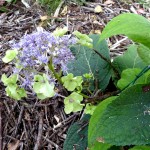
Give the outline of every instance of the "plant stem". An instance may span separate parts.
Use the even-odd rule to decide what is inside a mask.
[[[49,62],[48,66],[50,70],[53,74],[55,78],[59,81],[59,83],[63,84],[60,78],[60,75],[57,73],[56,72],[52,63],[52,56],[49,61]]]
[[[92,50],[97,54],[110,65],[114,71],[117,77],[120,78],[120,76],[117,69],[114,67],[110,60],[109,60],[105,57],[99,52],[95,49]]]

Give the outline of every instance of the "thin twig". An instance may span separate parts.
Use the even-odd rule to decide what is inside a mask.
[[[19,126],[21,122],[23,113],[24,111],[24,106],[22,106],[21,109],[18,119],[18,120],[15,131],[14,135],[16,136],[18,131]]]
[[[55,146],[56,150],[60,150],[62,149],[58,146],[60,145],[58,145],[52,141],[47,138],[43,136],[44,139],[49,143],[54,146]]]
[[[38,134],[36,142],[34,149],[34,150],[38,150],[40,146],[41,136],[42,138],[43,126],[43,117],[42,112],[39,116],[39,123]]]
[[[122,91],[117,90],[119,91],[115,91],[110,93],[105,94],[101,96],[92,97],[85,100],[85,103],[97,103],[109,97],[117,95]]]

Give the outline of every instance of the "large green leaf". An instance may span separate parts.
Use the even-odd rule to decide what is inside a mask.
[[[135,79],[139,74],[142,70],[138,68],[130,68],[123,70],[123,72],[121,74],[121,78],[117,83],[117,87],[121,89],[124,89],[127,85],[135,80]],[[148,78],[150,75],[150,71],[148,71],[148,72],[138,78],[133,84],[146,84],[150,82],[150,81],[147,80],[150,78]]]
[[[120,94],[120,96],[110,103],[102,114],[100,113],[94,113],[94,114],[91,119],[89,127],[89,140],[97,139],[101,139],[102,142],[107,143],[114,145],[141,145],[150,144],[150,91],[149,93],[150,86],[148,85],[136,85],[129,88]],[[97,107],[96,112],[100,111],[99,110],[99,107]],[[90,127],[94,125],[94,130]]]
[[[130,149],[128,150],[150,150],[150,146],[136,146]]]
[[[95,142],[95,144],[89,149],[92,150],[107,150],[113,145],[105,143]]]
[[[63,150],[74,150],[72,149],[79,150],[85,150],[87,147],[87,140],[88,128],[88,124],[90,117],[90,115],[86,115],[79,121],[78,121],[72,125],[69,129],[67,133],[67,137],[64,143]]]
[[[142,44],[150,48],[150,29],[150,21],[143,17],[139,15],[130,13],[124,13],[126,14],[122,14],[112,19],[106,26],[103,31],[101,35],[101,40],[105,39],[114,35],[123,34],[127,36],[134,41]]]
[[[97,142],[91,147],[90,146],[90,150],[121,150],[121,148],[116,146],[113,146],[110,144]]]
[[[99,130],[97,125],[99,121],[100,120],[103,113],[107,107],[107,105],[111,103],[111,102],[117,98],[118,97],[115,96],[108,98],[100,103],[97,107],[92,116],[90,120],[88,134],[88,144],[89,148],[94,147],[95,147],[96,144],[97,146],[97,141],[99,141],[98,136],[99,138]],[[105,147],[111,146],[109,145],[101,145]]]
[[[137,49],[138,53],[138,54],[143,61],[148,65],[150,65],[150,49],[147,47],[141,44],[138,46],[138,51]]]
[[[114,59],[113,64],[114,66],[118,71],[120,74],[124,69],[131,68],[139,68],[143,69],[146,65],[146,62],[145,64],[139,56],[138,57],[137,48],[139,46],[135,45],[130,45],[127,50],[124,54],[125,55],[118,56]]]
[[[71,49],[74,54],[76,58],[76,59],[71,62],[70,63],[68,66],[69,70],[67,71],[74,74],[74,76],[81,76],[86,73],[90,73],[93,74],[95,81],[98,81],[99,83],[99,88],[101,89],[105,89],[109,82],[109,80],[111,76],[111,68],[108,62],[107,62],[103,59],[91,49],[80,45],[77,45]],[[107,45],[105,41],[99,42],[97,42],[100,37],[99,35],[93,35],[89,36],[93,39],[93,45],[94,49],[95,49],[109,61],[110,61],[109,51]]]

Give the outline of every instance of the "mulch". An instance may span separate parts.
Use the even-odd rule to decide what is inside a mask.
[[[36,31],[37,27],[41,26],[46,30],[51,32],[58,27],[68,26],[69,30],[69,34],[76,30],[86,34],[95,33],[101,33],[106,24],[113,18],[118,15],[122,13],[130,12],[139,14],[144,16],[150,20],[150,10],[141,7],[143,6],[133,1],[131,4],[114,0],[109,0],[105,1],[101,0],[96,0],[93,2],[88,1],[82,6],[77,5],[73,2],[64,2],[57,10],[53,16],[47,15],[44,9],[36,3],[29,3],[29,9],[23,3],[18,1],[16,4],[12,4],[8,6],[9,12],[5,13],[0,13],[0,76],[5,72],[8,76],[12,71],[12,64],[4,64],[1,59],[5,54],[6,50],[10,48],[11,43],[20,39],[23,35]],[[66,138],[66,133],[71,124],[72,124],[76,121],[81,119],[82,113],[80,112],[66,115],[64,111],[63,99],[59,97],[48,99],[43,101],[39,101],[32,93],[28,95],[28,98],[18,101],[13,100],[6,96],[5,88],[0,81],[0,99],[1,97],[0,106],[0,150],[18,150],[16,149],[25,150],[62,150],[64,141]],[[107,40],[110,48],[110,53],[112,57],[122,54],[126,50],[126,46],[132,42],[124,36],[115,36]],[[94,9],[97,5],[101,5],[102,11],[99,13],[95,13]]]

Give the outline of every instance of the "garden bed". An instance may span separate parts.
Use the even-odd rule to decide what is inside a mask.
[[[75,121],[80,120],[84,112],[72,113],[66,116],[64,109],[63,98],[59,97],[55,97],[41,101],[40,101],[31,93],[28,94],[28,98],[25,98],[20,101],[13,100],[6,96],[5,89],[4,85],[0,81],[0,95],[1,99],[0,106],[0,149],[16,150],[18,148],[21,150],[32,150],[30,149],[39,150],[37,149],[46,150],[62,150],[64,141],[66,138],[66,133],[68,129]],[[136,13],[144,16],[149,19],[150,17],[150,10],[143,9],[142,6],[137,3],[128,4],[123,2],[118,1],[114,1],[108,0],[104,2],[98,2],[95,0],[95,2],[86,2],[86,5],[80,6],[72,2],[65,2],[60,6],[60,11],[53,16],[47,15],[43,8],[36,3],[29,3],[29,8],[19,1],[14,4],[8,5],[9,12],[0,13],[0,57],[2,58],[5,54],[6,50],[8,50],[13,42],[18,40],[25,34],[31,33],[37,30],[37,27],[42,27],[46,30],[52,32],[58,27],[68,26],[69,34],[76,30],[81,31],[79,32],[88,34],[95,33],[101,33],[106,24],[113,18],[118,15],[122,13],[129,12]],[[112,58],[117,55],[121,54],[126,50],[126,46],[131,42],[124,36],[116,36],[108,40],[108,42]],[[1,68],[0,76],[4,73],[8,75],[11,74],[13,65],[9,64],[4,64],[0,58],[0,70]],[[94,8],[98,5],[102,7],[100,12],[94,12]],[[63,95],[67,94],[62,92],[61,94]],[[108,92],[110,90],[108,87]]]

